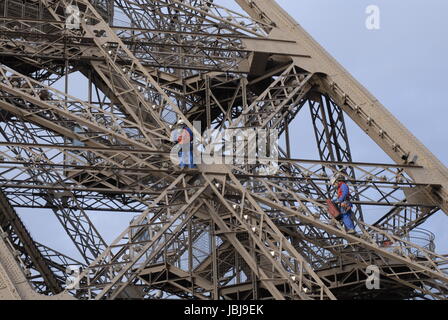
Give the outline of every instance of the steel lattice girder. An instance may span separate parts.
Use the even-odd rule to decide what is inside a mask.
[[[165,261],[180,264],[185,254],[203,263],[212,285],[197,274],[195,280],[202,284],[195,290],[169,279],[175,294],[183,297],[216,298],[233,294],[224,275],[238,259],[242,258],[232,277],[243,272],[249,281],[246,297],[301,298],[335,298],[331,290],[338,290],[350,282],[332,282],[323,268],[334,268],[333,259],[343,261],[345,268],[355,263],[351,272],[357,272],[373,261],[377,261],[392,285],[403,288],[403,297],[419,296],[446,297],[446,258],[406,241],[410,232],[440,208],[447,212],[446,192],[448,177],[446,169],[380,105],[342,69],[297,25],[272,1],[237,1],[252,19],[207,1],[196,0],[118,1],[100,3],[83,1],[40,1],[36,3],[7,0],[1,8],[9,17],[0,21],[2,75],[0,83],[3,130],[1,180],[4,191],[14,206],[24,206],[32,196],[34,207],[55,207],[47,201],[52,198],[61,211],[99,209],[144,212],[102,255],[95,245],[73,239],[82,253],[92,249],[98,257],[83,273],[82,290],[76,293],[78,297],[113,298],[126,294],[141,296],[145,280],[139,276],[149,270],[145,266]],[[180,172],[169,161],[171,125],[180,119],[189,125],[198,118],[207,128],[246,127],[275,128],[288,135],[288,126],[306,103],[312,104],[317,93],[329,98],[340,122],[343,110],[399,165],[360,164],[352,162],[348,148],[341,159],[327,159],[322,148],[321,161],[282,159],[279,174],[264,177],[238,166],[201,168],[202,174]],[[357,206],[383,205],[390,210],[373,226],[357,220],[362,239],[349,235],[329,218],[323,203],[329,184],[328,172],[342,171],[354,187]],[[60,77],[80,70],[104,96],[97,94],[98,101],[77,99],[51,87]],[[216,247],[216,237],[224,248],[231,242],[230,253],[222,257],[212,252],[201,258],[194,254],[195,243],[208,234],[210,247]],[[78,4],[82,15],[80,30],[67,30],[64,26],[67,4]],[[114,15],[125,15],[133,25],[112,25]],[[329,122],[330,131],[338,129],[347,147],[348,137],[342,126]],[[210,227],[187,232],[187,226],[193,221]],[[388,263],[389,258],[408,268],[401,272]],[[175,246],[179,253],[169,258],[162,253]],[[216,259],[228,260],[228,267],[220,271]],[[385,242],[395,243],[394,252],[383,248]],[[122,195],[111,204],[105,202],[117,193]],[[264,239],[263,244],[251,235],[255,231]],[[146,232],[156,237],[141,241]],[[267,269],[257,270],[254,263],[259,263]],[[351,253],[339,249],[345,246],[352,248]],[[70,145],[74,141],[82,142],[82,147]],[[20,15],[26,6],[29,17]],[[276,285],[269,284],[270,278],[277,279]],[[76,235],[80,228],[68,229]],[[224,185],[233,192],[224,193]]]

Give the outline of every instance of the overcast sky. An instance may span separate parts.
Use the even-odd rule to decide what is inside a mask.
[[[332,55],[372,93],[447,166],[448,162],[447,138],[448,132],[447,120],[448,116],[447,102],[445,95],[448,91],[448,82],[446,76],[448,69],[448,44],[447,40],[448,22],[448,0],[278,0],[280,4]],[[36,211],[21,211],[21,215],[36,240],[79,258],[70,243],[65,240],[66,236],[52,214]],[[349,132],[354,161],[371,161],[390,162],[376,147],[371,147],[367,138],[349,121]],[[132,215],[95,213],[90,215],[105,239],[110,242],[125,228]],[[297,120],[298,126],[294,126],[294,156],[305,157],[310,154],[310,147],[314,145],[314,141],[309,141],[309,135],[301,133],[309,126],[309,117],[303,116]],[[448,253],[448,237],[445,231],[448,220],[443,213],[437,213],[425,226],[436,234],[438,251],[444,253]],[[369,30],[364,26],[367,16],[365,12],[367,5],[378,5],[381,15],[380,30]],[[217,0],[218,4],[228,5],[230,0]]]

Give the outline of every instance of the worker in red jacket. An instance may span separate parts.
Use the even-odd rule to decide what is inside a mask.
[[[334,179],[333,183],[337,188],[337,198],[332,201],[337,204],[342,216],[342,220],[346,228],[348,233],[356,233],[354,224],[352,218],[352,204],[350,201],[350,193],[349,188],[343,176],[339,175]]]

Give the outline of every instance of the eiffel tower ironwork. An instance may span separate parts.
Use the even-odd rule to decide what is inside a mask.
[[[1,0],[0,11],[0,298],[152,299],[157,298],[212,299],[446,299],[448,295],[448,256],[435,252],[433,234],[418,228],[439,210],[448,214],[448,169],[289,16],[274,0],[234,0],[242,8],[237,13],[211,0]],[[180,121],[200,135],[192,123],[201,123],[202,131],[249,128],[277,130],[286,143],[280,154],[276,173],[261,174],[262,164],[199,164],[197,169],[183,170],[169,159],[173,146],[172,131]],[[16,211],[35,208],[52,211],[83,258],[81,262],[34,240]],[[352,189],[357,234],[351,234],[327,212],[326,200],[335,193],[330,181],[335,174],[343,175]],[[309,109],[319,160],[291,159],[290,125],[305,109]],[[355,162],[352,158],[345,119],[349,118],[392,159],[391,164]],[[107,244],[88,216],[90,211],[135,213],[135,217],[113,242]],[[371,264],[380,270],[381,289],[371,291],[365,286]],[[74,287],[67,287],[67,267],[82,266]],[[364,221],[363,208],[376,209],[378,219],[374,224]],[[71,81],[76,73],[86,79],[83,84]]]

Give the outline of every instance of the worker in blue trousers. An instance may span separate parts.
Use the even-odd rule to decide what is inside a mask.
[[[341,217],[342,221],[347,229],[347,232],[352,234],[356,233],[354,223],[352,219],[352,213],[353,215],[352,208],[353,206],[350,200],[351,197],[348,185],[345,181],[345,179],[341,174],[332,179],[332,183],[337,189],[337,198],[332,201],[338,206],[341,213]]]
[[[180,133],[178,137],[178,142],[181,147],[179,152],[180,164],[180,168],[183,169],[187,167],[191,169],[197,168],[196,164],[194,164],[193,155],[193,133],[191,129],[181,121],[179,123],[181,127]]]

